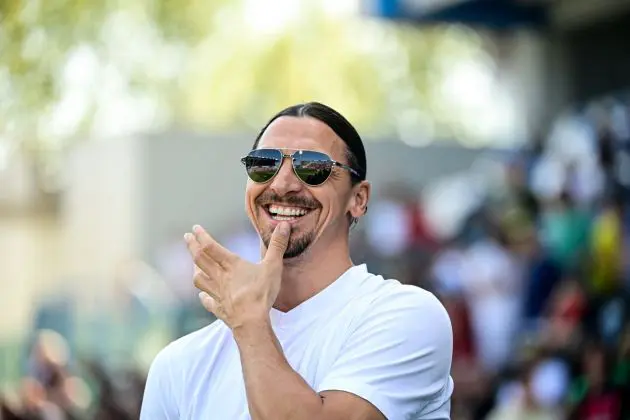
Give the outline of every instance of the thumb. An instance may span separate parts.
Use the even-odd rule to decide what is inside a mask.
[[[288,245],[291,229],[289,223],[285,222],[280,222],[276,227],[272,235],[264,260],[267,261],[282,260]]]

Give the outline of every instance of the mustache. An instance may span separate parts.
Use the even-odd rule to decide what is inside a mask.
[[[301,196],[284,196],[282,197],[272,192],[267,192],[259,196],[255,201],[257,205],[263,206],[269,204],[281,204],[289,206],[303,207],[308,208],[316,208],[320,206],[320,203],[316,200]]]

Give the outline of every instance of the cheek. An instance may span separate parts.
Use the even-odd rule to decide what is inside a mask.
[[[245,195],[245,209],[248,215],[251,217],[256,215],[256,206],[255,201],[257,197],[261,194],[262,190],[258,185],[253,184],[249,181],[246,188]]]
[[[347,205],[348,201],[348,197],[337,194],[333,196],[328,196],[325,201],[321,201],[323,210],[322,213],[322,223],[328,224],[332,223],[336,223],[343,218],[345,218]]]

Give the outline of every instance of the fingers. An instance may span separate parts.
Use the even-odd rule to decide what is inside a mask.
[[[194,260],[196,258],[202,253],[202,248],[201,244],[197,241],[194,235],[190,233],[187,233],[184,235],[184,239],[187,245],[189,251]]]
[[[221,266],[225,267],[228,264],[234,260],[235,256],[234,254],[222,246],[215,240],[199,225],[195,225],[193,228],[193,233],[192,235],[200,247],[195,249],[196,252],[191,252],[193,256],[202,253],[208,256]]]
[[[217,306],[216,304],[216,300],[206,292],[200,292],[199,294],[199,298],[203,306],[207,311],[211,312],[216,315]]]
[[[265,261],[274,262],[282,261],[285,252],[288,246],[291,228],[288,222],[281,222],[276,227],[273,233],[264,259]]]
[[[195,287],[201,291],[205,292],[212,296],[216,298],[215,291],[217,287],[217,281],[205,273],[197,266],[195,266],[195,271],[193,277],[193,283]]]
[[[198,267],[208,275],[214,278],[219,273],[220,267],[216,261],[206,252],[206,248],[199,243],[193,234],[187,233],[184,237],[189,251],[196,267]]]

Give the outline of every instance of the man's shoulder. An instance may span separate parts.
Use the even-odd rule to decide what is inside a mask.
[[[396,330],[406,329],[411,331],[420,329],[426,331],[436,328],[450,332],[451,328],[450,319],[446,310],[441,301],[432,293],[417,286],[403,284],[394,279],[385,279],[381,276],[374,275],[368,280],[357,299],[365,304],[366,312],[362,322],[369,324],[390,324]]]
[[[367,282],[366,287],[362,291],[360,298],[370,300],[375,305],[375,309],[379,309],[383,311],[397,310],[403,308],[410,309],[413,311],[440,310],[444,309],[443,305],[435,295],[427,290],[414,285],[403,284],[395,279],[385,279],[381,276],[373,274]]]
[[[359,396],[369,401],[389,418],[447,418],[450,407],[449,403],[454,385],[449,375],[451,367],[453,340],[451,323],[445,308],[435,295],[424,289],[373,275],[357,287],[357,293],[341,312],[352,321],[347,329],[341,331],[343,344],[331,371],[317,387],[318,392],[326,390],[342,390]]]
[[[174,364],[180,364],[193,363],[197,355],[202,355],[211,347],[224,336],[230,332],[223,322],[217,320],[208,325],[193,332],[183,336],[171,342],[162,349],[155,358],[154,363],[168,364],[171,369]]]

